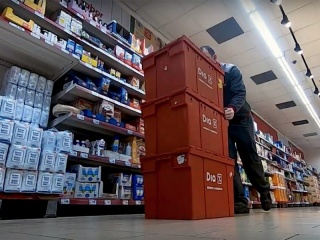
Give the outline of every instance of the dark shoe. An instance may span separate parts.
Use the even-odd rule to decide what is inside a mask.
[[[271,197],[270,192],[266,192],[260,195],[262,196],[260,197],[262,209],[265,211],[270,211],[270,210],[272,207],[272,201]]]
[[[235,203],[234,210],[235,208],[235,214],[249,214],[250,211],[247,205],[243,203]]]

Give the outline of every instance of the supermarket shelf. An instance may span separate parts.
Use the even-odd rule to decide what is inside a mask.
[[[130,45],[124,42],[123,42],[116,37],[111,34],[113,33],[106,32],[99,27],[98,24],[92,23],[88,20],[87,20],[80,14],[71,8],[62,4],[61,5],[59,0],[49,0],[47,1],[48,3],[47,4],[49,8],[55,10],[53,11],[61,10],[65,10],[72,14],[72,15],[77,17],[81,21],[82,19],[83,27],[88,33],[93,35],[102,40],[100,41],[107,43],[107,44],[112,46],[119,45],[129,51],[134,52]],[[141,57],[143,57],[142,55],[135,52],[135,53]]]
[[[288,163],[291,163],[289,161],[283,158],[272,152],[271,153],[274,157],[279,159]]]
[[[286,178],[284,179],[291,182],[296,182],[296,179]]]
[[[275,174],[272,172],[265,171],[265,173],[264,171],[265,175],[269,176],[273,176]]]
[[[39,37],[35,37],[28,31],[0,17],[0,58],[10,65],[16,65],[37,73],[49,79],[56,80],[76,65],[77,61],[71,56],[63,52],[59,49]],[[0,1],[2,4],[7,1]]]
[[[292,190],[293,192],[302,193],[309,193],[309,191],[303,190]]]
[[[85,49],[100,57],[103,61],[123,74],[127,76],[134,76],[142,80],[144,76],[141,72],[135,69],[121,61],[111,54],[105,51],[82,39],[78,36],[70,31],[65,29],[61,26],[50,19],[40,14],[34,10],[19,2],[14,0],[5,0],[0,2],[0,7],[3,8],[8,6],[14,8],[14,12],[23,18],[28,19],[32,19],[38,24],[45,29],[50,31],[56,34],[60,37],[62,37],[66,39],[70,38],[83,45]],[[105,33],[103,37],[107,37]],[[53,1],[51,0],[46,2]]]
[[[137,172],[140,172],[141,166],[140,164],[132,164],[131,162],[127,161],[123,161],[113,158],[105,157],[101,157],[84,153],[73,151],[69,156],[68,160],[74,160],[79,162],[79,160],[85,160],[87,164],[88,163],[93,163],[98,165],[111,167],[112,166],[116,166],[125,167],[126,169],[130,169],[137,170]]]
[[[293,165],[293,168],[301,172],[303,172],[305,171],[301,168]]]
[[[119,87],[124,87],[128,92],[128,94],[134,97],[141,99],[145,98],[145,92],[139,89],[134,88],[133,86],[120,80],[117,78],[101,70],[81,61],[79,61],[79,62],[73,69],[81,73],[91,77],[99,78],[106,77],[112,80],[111,85]]]
[[[83,98],[90,101],[97,102],[95,101],[106,100],[114,104],[117,109],[121,110],[122,113],[126,113],[130,115],[131,116],[137,116],[137,117],[141,116],[141,110],[136,109],[107,97],[98,93],[76,84],[74,84],[69,87],[55,95],[52,99],[52,103],[55,104],[60,100],[66,102],[70,103],[80,98]]]
[[[288,169],[281,168],[283,171],[294,174],[294,172]]]
[[[257,144],[269,150],[270,150],[270,147],[266,146],[266,145],[261,143],[258,141],[256,141]]]
[[[84,129],[88,131],[109,135],[114,135],[114,133],[117,133],[122,135],[131,136],[135,136],[140,138],[144,138],[144,135],[127,129],[123,128],[104,122],[103,122],[80,115],[70,113],[55,119],[49,122],[48,127],[53,128],[51,127],[56,127],[62,125],[68,126],[69,127],[81,129],[83,131]]]
[[[241,183],[245,186],[252,186],[252,184],[251,183],[243,182]]]
[[[120,205],[127,206],[125,205],[136,206],[144,205],[144,201],[135,200],[131,200],[109,199],[98,199],[100,198],[95,199],[67,198],[63,198],[58,202],[63,205]]]
[[[29,193],[31,194],[23,193],[0,193],[0,200],[54,200],[59,198],[61,196],[57,195],[47,194]]]

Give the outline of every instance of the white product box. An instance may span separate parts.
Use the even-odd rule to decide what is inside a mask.
[[[7,158],[6,167],[8,168],[23,169],[24,167],[25,158],[27,149],[27,146],[14,145],[12,144],[9,149],[8,157]]]
[[[120,154],[120,156],[119,160],[122,161],[126,162],[130,162],[131,158],[131,156],[123,155],[125,154]]]
[[[76,177],[77,177],[75,173],[66,173],[65,175],[65,179],[64,183],[63,192],[64,196],[71,197],[73,197],[75,192]]]
[[[131,187],[132,185],[132,175],[130,174],[116,173],[118,174],[113,174],[109,175],[109,179],[111,178],[113,183],[118,183],[120,187],[121,186]]]
[[[44,172],[39,172],[39,174],[38,179],[36,192],[41,193],[51,193],[53,177],[53,175],[52,173]]]
[[[82,152],[80,153],[85,153],[89,154],[89,151],[90,149],[86,147],[84,147],[77,145],[73,145],[73,151]]]
[[[41,148],[41,144],[43,132],[43,129],[31,124],[30,127],[28,137],[28,146],[36,148]]]
[[[55,173],[54,175],[53,173],[53,180],[52,184],[51,193],[56,194],[62,194],[63,192],[64,187],[65,175],[61,174],[59,174]]]
[[[15,122],[14,125],[12,138],[12,142],[10,143],[17,145],[21,145],[26,146],[27,144],[28,136],[30,125],[26,123],[19,122]]]
[[[73,144],[73,135],[71,132],[67,131],[61,131],[57,133],[56,151],[59,152],[64,152],[68,153],[72,151]]]
[[[97,198],[99,195],[99,183],[88,183],[76,182],[75,193],[75,198]]]
[[[59,173],[65,173],[67,165],[68,155],[69,154],[59,153],[56,156],[56,158],[54,172]]]
[[[9,145],[4,143],[0,143],[0,167],[4,167],[6,165],[6,161],[9,147]]]
[[[76,19],[74,18],[72,18],[70,30],[74,33],[78,35],[79,36],[81,36],[82,30],[82,23]]]
[[[27,150],[25,159],[24,164],[24,169],[29,170],[37,170],[38,168],[41,153],[41,149],[39,148],[34,148],[28,147]]]
[[[2,142],[11,143],[12,137],[13,132],[14,122],[13,120],[1,119],[0,120],[0,141]]]
[[[2,101],[0,111],[0,117],[6,118],[9,119],[14,119],[15,115],[15,113],[17,101],[15,100],[9,99],[11,98],[2,97]]]
[[[43,150],[41,154],[39,167],[39,171],[53,172],[55,168],[56,156],[56,152],[54,152],[50,150]]]
[[[73,165],[75,166],[71,166],[71,172],[78,174],[77,175],[77,181],[82,182],[100,182],[101,180],[101,166],[97,167],[84,167],[81,165]]]
[[[132,187],[123,186],[119,186],[119,199],[132,199]]]
[[[20,192],[23,178],[23,170],[9,169],[7,169],[5,180],[4,188],[4,192]]]
[[[104,152],[106,153],[105,156],[106,157],[112,158],[116,160],[120,160],[120,154],[117,152],[115,152],[107,150],[107,151]]]
[[[120,198],[119,197],[118,193],[119,187],[119,185],[117,184],[113,184],[113,186],[112,193],[106,193],[105,189],[104,188],[105,186],[103,182],[101,181],[99,185],[99,198],[116,199]]]
[[[4,188],[5,177],[6,169],[7,168],[0,168],[0,192],[3,192]]]
[[[42,145],[43,150],[50,150],[54,151],[55,149],[57,138],[57,132],[51,131],[52,130],[48,130],[43,132]]]
[[[36,171],[26,171],[26,169],[23,173],[23,179],[21,187],[21,192],[30,193],[32,193],[36,191],[37,182],[38,172]]]

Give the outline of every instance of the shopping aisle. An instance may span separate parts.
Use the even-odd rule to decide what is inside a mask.
[[[137,240],[161,240],[165,239],[172,240],[222,239],[229,240],[257,239],[262,240],[309,240],[320,239],[320,208],[298,208],[294,209],[275,209],[268,213],[260,211],[256,211],[249,216],[239,216],[231,218],[197,221],[175,221],[153,220],[145,220],[143,215],[127,216],[82,217],[72,218],[65,218],[38,220],[34,220],[4,221],[0,222],[1,239],[12,240],[42,240],[58,239],[85,240],[89,239],[100,240],[128,239]]]

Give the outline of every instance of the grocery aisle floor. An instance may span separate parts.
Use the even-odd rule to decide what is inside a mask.
[[[11,240],[57,240],[61,239],[84,240],[109,240],[120,239],[143,240],[202,240],[206,239],[247,240],[311,240],[320,239],[320,208],[275,209],[269,213],[265,213],[259,210],[247,216],[238,216],[234,218],[194,221],[175,221],[153,220],[145,220],[142,215],[128,216],[109,216],[65,218],[29,220],[0,221],[0,239]]]

